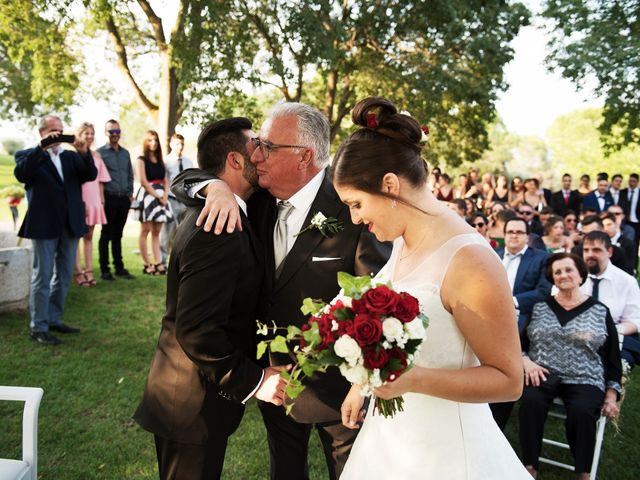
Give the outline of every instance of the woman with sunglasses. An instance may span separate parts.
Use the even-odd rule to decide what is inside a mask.
[[[578,228],[578,215],[571,210],[567,210],[563,215],[563,220],[564,224],[565,234],[567,236],[575,243],[580,243],[582,236],[582,232]]]
[[[497,241],[489,237],[488,233],[489,231],[489,223],[487,217],[481,212],[474,212],[471,216],[469,220],[470,225],[475,228],[477,233],[487,240],[493,249],[497,249],[499,245]]]

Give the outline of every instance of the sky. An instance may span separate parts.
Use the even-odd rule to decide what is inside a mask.
[[[556,73],[550,73],[544,65],[545,52],[545,33],[536,24],[522,29],[513,42],[514,58],[505,68],[505,77],[510,87],[500,94],[497,104],[497,111],[509,131],[521,135],[545,137],[545,132],[557,117],[577,109],[602,105],[602,101],[594,97],[592,90],[577,92],[573,84]],[[103,101],[89,101],[84,105],[71,109],[71,125],[77,125],[89,118],[98,126],[110,117],[118,116],[117,105],[109,105]],[[104,69],[104,55],[98,55],[88,63],[88,75],[106,85],[112,82],[114,91],[121,90],[128,97],[127,85],[121,74],[115,67]],[[0,128],[6,132],[15,132],[8,135],[0,135],[0,139],[8,136],[19,137],[28,143],[35,142],[38,133],[23,122],[0,122]],[[155,0],[154,4],[163,19],[167,32],[171,27],[172,20],[175,16],[175,3],[168,0]],[[540,0],[523,0],[534,12],[540,9]],[[187,137],[197,137],[197,128],[186,128],[181,131]],[[102,132],[96,131],[96,145],[104,141]]]

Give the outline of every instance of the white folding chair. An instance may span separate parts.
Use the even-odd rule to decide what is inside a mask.
[[[0,458],[0,480],[37,480],[37,453],[38,413],[40,404],[43,394],[43,389],[39,388],[25,387],[0,386],[0,400],[19,401],[25,402],[23,413],[22,430],[22,460],[6,459]]]

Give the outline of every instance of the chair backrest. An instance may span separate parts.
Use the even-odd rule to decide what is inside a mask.
[[[41,400],[44,392],[42,388],[5,386],[0,386],[0,400],[19,401],[25,402],[23,413],[22,432],[22,452],[23,456],[22,460],[31,466],[31,479],[37,480],[37,452],[38,430],[38,413]]]

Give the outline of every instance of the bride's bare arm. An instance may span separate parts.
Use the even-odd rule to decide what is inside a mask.
[[[460,251],[451,262],[441,289],[441,298],[445,307],[452,313],[460,330],[480,361],[481,366],[458,369],[414,368],[391,383],[376,390],[376,394],[383,398],[392,398],[407,392],[417,392],[461,402],[496,402],[513,401],[520,397],[523,386],[523,366],[515,312],[511,293],[504,268],[496,256],[480,246],[469,246]]]

